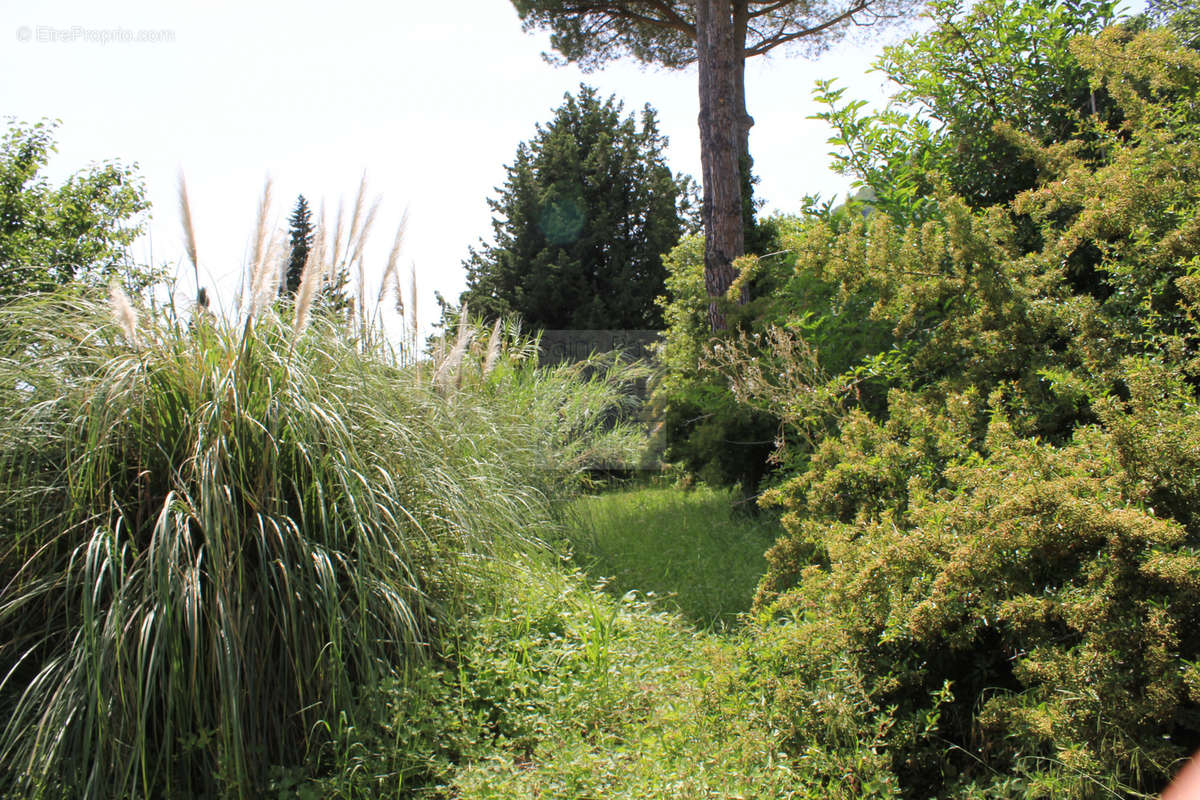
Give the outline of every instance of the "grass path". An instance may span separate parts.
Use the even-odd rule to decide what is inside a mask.
[[[748,608],[764,566],[763,553],[775,537],[772,520],[733,513],[729,494],[716,491],[640,488],[581,498],[570,508],[568,538],[582,575],[536,579],[505,609],[499,609],[479,628],[477,669],[494,675],[472,685],[523,687],[518,693],[491,704],[516,711],[505,721],[504,745],[454,771],[449,797],[494,800],[513,798],[796,798],[809,796],[770,732],[769,703],[742,682],[742,645],[734,624]],[[586,581],[604,584],[604,592],[587,589]]]
[[[631,590],[655,595],[699,628],[724,629],[736,623],[738,614],[748,611],[757,583],[765,570],[764,554],[778,534],[778,523],[773,518],[735,511],[731,493],[704,488],[686,491],[670,488],[638,488],[579,498],[570,508],[568,538],[576,563],[593,581],[602,582],[618,597]]]
[[[374,726],[353,732],[338,746],[355,761],[325,782],[279,795],[297,800],[390,796],[454,800],[549,800],[751,798],[817,798],[825,795],[798,776],[795,763],[782,755],[767,689],[747,677],[746,645],[735,620],[749,605],[772,534],[771,523],[731,513],[729,496],[712,490],[632,489],[578,499],[570,510],[567,536],[576,561],[520,557],[494,562],[490,589],[481,594],[470,623],[445,658],[420,670],[398,691],[385,693],[376,705],[381,715]],[[606,577],[604,591],[594,586]]]

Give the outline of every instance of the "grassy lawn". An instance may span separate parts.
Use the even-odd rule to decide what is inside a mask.
[[[620,597],[630,591],[654,594],[697,626],[720,629],[735,623],[738,615],[748,609],[765,566],[764,554],[778,534],[778,522],[769,515],[753,516],[735,511],[730,493],[706,488],[684,491],[671,488],[637,488],[579,498],[570,508],[568,538],[577,564],[595,582],[605,582],[607,589]]]

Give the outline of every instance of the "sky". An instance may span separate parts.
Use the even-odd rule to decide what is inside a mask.
[[[177,196],[178,175],[186,175],[197,240],[202,281],[230,308],[249,249],[259,198],[267,176],[273,181],[273,221],[282,231],[299,192],[332,216],[341,197],[349,205],[365,170],[370,195],[382,198],[368,253],[368,284],[379,279],[398,223],[409,212],[401,264],[416,269],[422,327],[434,318],[433,292],[455,300],[466,284],[461,263],[470,247],[492,234],[487,199],[496,195],[517,149],[583,81],[620,99],[631,112],[648,103],[657,110],[672,169],[698,177],[700,172],[695,71],[672,72],[619,61],[594,74],[545,63],[546,36],[523,32],[509,0],[393,0],[389,2],[289,0],[174,2],[139,0],[0,0],[0,114],[25,122],[59,118],[58,151],[47,172],[55,181],[91,163],[115,158],[138,166],[154,208],[148,234],[134,249],[135,259],[181,265],[185,260]],[[750,143],[768,210],[799,211],[805,194],[844,195],[849,181],[828,171],[828,128],[809,117],[818,110],[811,97],[815,79],[836,77],[851,95],[882,105],[890,90],[883,76],[866,72],[884,39],[876,35],[809,60],[779,54],[751,60],[747,77],[748,108],[756,121]],[[179,269],[181,292],[192,292],[191,268]]]

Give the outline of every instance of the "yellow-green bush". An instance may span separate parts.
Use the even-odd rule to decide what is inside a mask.
[[[832,783],[841,775],[910,797],[1087,798],[1156,793],[1200,743],[1200,525],[1200,404],[1198,397],[1200,218],[1200,57],[1159,30],[1137,34],[1117,28],[1070,43],[1070,52],[1108,113],[1078,115],[1073,135],[1051,143],[1009,124],[996,130],[1037,167],[1037,184],[1004,205],[981,209],[943,192],[932,195],[919,224],[880,214],[848,226],[831,219],[810,227],[802,239],[797,268],[838,284],[841,296],[874,296],[869,319],[890,325],[902,360],[883,408],[871,408],[843,390],[845,412],[833,412],[825,436],[768,499],[784,507],[787,533],[768,555],[769,571],[760,587],[752,680],[770,691],[796,760],[824,764]],[[811,396],[854,384],[836,376],[823,386],[804,385],[781,370],[779,384],[764,389],[728,370],[739,393],[764,399]],[[798,424],[802,403],[775,403],[783,423]],[[758,357],[747,347],[726,362]]]
[[[1013,796],[1089,797],[1101,785],[1118,792],[1159,790],[1180,760],[1200,744],[1200,696],[1195,663],[1200,657],[1200,533],[1190,521],[1171,518],[1171,508],[1192,509],[1200,499],[1200,407],[1191,390],[1157,363],[1129,362],[1130,400],[1104,403],[1100,425],[1083,427],[1062,447],[1016,436],[1004,414],[994,414],[981,449],[962,453],[941,468],[941,486],[929,487],[914,473],[906,505],[844,523],[793,519],[791,537],[776,547],[776,561],[797,552],[811,563],[788,565],[797,578],[792,591],[760,596],[760,625],[776,661],[770,672],[781,716],[792,721],[797,743],[812,737],[814,692],[827,691],[828,676],[842,674],[841,703],[857,698],[852,716],[859,731],[884,728],[881,744],[907,793],[922,796],[982,790],[1002,776],[1022,775],[1025,788]],[[874,449],[845,444],[836,472],[869,466],[877,459]],[[842,751],[846,743],[836,736],[816,738],[820,745]],[[887,444],[900,448],[899,437],[883,437]],[[893,409],[893,418],[918,413]]]

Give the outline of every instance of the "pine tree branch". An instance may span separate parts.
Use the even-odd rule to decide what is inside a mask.
[[[867,10],[870,4],[870,0],[861,0],[840,14],[817,25],[787,34],[781,34],[764,40],[746,50],[747,58],[763,54],[779,46],[802,38],[820,33],[848,20],[852,20],[854,16]]]
[[[585,17],[596,15],[604,15],[615,20],[624,20],[679,31],[694,39],[696,34],[694,25],[689,24],[683,17],[676,12],[666,0],[648,0],[651,6],[661,12],[662,16],[656,16],[633,11],[626,4],[617,0],[606,2],[602,0],[593,0],[592,2],[564,3],[560,13]]]
[[[767,3],[766,7],[756,10],[750,11],[748,15],[751,19],[766,15],[772,12],[794,4],[795,0],[751,0],[747,5],[754,6],[761,5]]]

